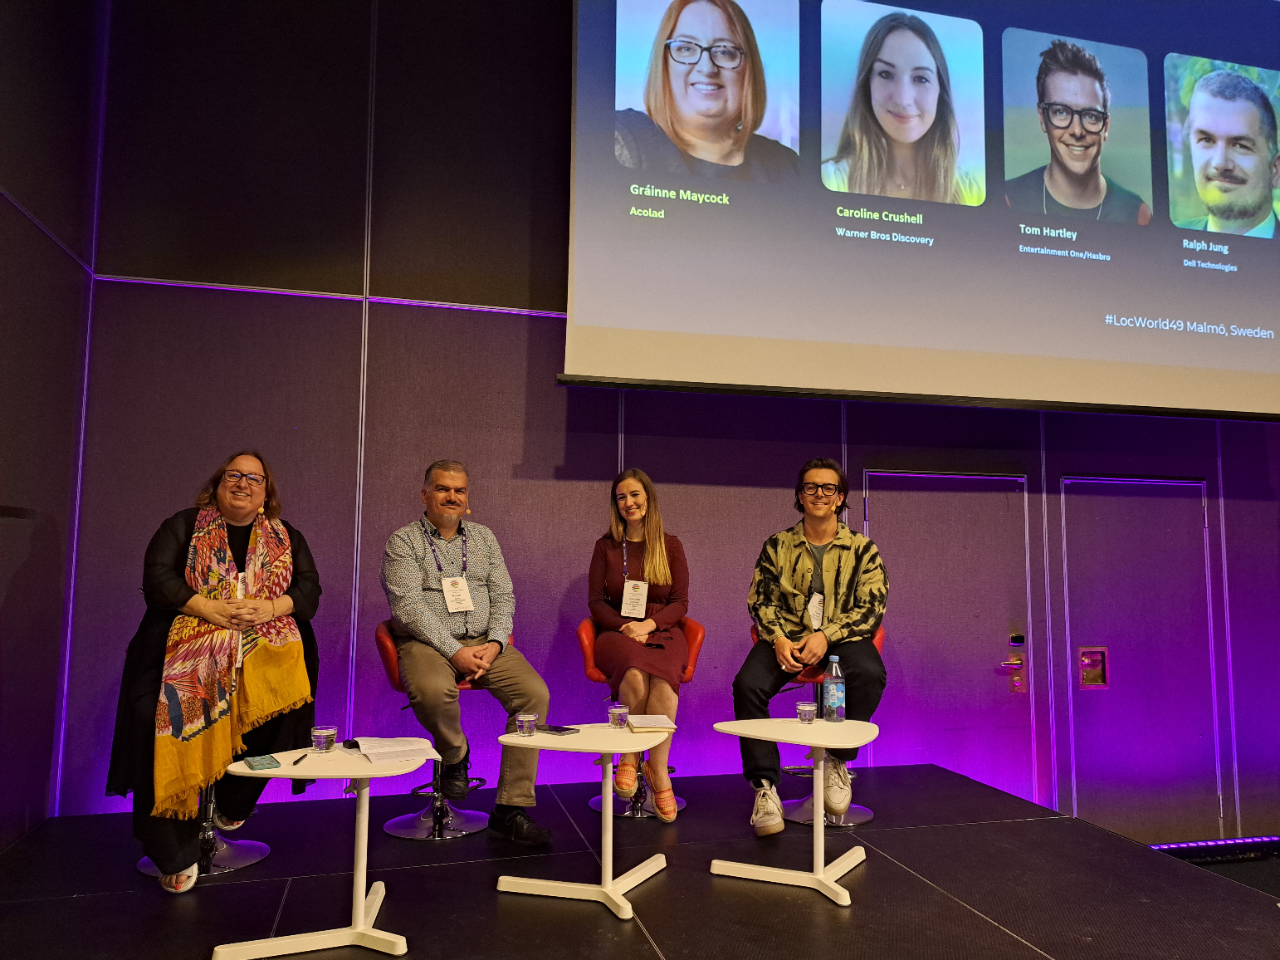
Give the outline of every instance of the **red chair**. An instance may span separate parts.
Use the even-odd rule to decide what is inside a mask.
[[[582,652],[585,672],[588,679],[598,683],[607,683],[608,679],[595,663],[595,643],[597,635],[594,623],[590,618],[585,618],[577,627],[577,637]],[[642,768],[637,772],[638,784],[636,792],[630,801],[614,798],[614,816],[639,817],[652,817],[657,815],[653,808]],[[685,635],[688,647],[688,661],[681,683],[691,682],[694,676],[696,664],[705,636],[705,628],[700,622],[685,616],[679,624]],[[591,808],[598,811],[601,806],[601,798],[594,797],[588,802]],[[676,797],[677,810],[683,809],[686,805],[682,798]],[[668,767],[668,772],[675,772],[675,767]]]
[[[826,826],[846,826],[863,824],[873,819],[874,813],[867,807],[852,803],[845,814],[838,818],[824,813]],[[813,821],[813,800],[810,796],[803,800],[783,801],[783,819],[810,825]],[[825,672],[819,663],[805,668],[796,676],[797,684],[783,690],[795,690],[806,684],[821,684]],[[873,636],[872,641],[878,652],[882,653],[886,632],[882,622]],[[783,767],[783,772],[795,776],[810,776],[813,770],[810,766]],[[757,626],[753,621],[750,632],[752,644],[760,642]]]
[[[429,798],[431,803],[420,812],[395,818],[384,824],[384,831],[391,835],[407,839],[422,840],[445,840],[478,832],[487,826],[488,816],[472,810],[461,810],[452,806],[437,787],[442,764],[437,759],[434,763],[432,781],[415,788],[411,793]],[[391,621],[384,621],[375,627],[375,643],[390,685],[398,693],[406,693],[400,675],[398,648],[390,631]],[[467,679],[461,679],[456,684],[460,691],[473,689]],[[431,792],[422,794],[429,787]],[[482,786],[484,780],[477,778]]]

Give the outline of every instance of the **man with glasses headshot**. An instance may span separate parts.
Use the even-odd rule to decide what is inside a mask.
[[[1110,131],[1110,92],[1104,71],[1096,57],[1078,45],[1057,39],[1042,53],[1036,83],[1040,127],[1048,139],[1050,163],[1006,182],[1006,203],[1014,210],[1075,220],[1149,224],[1152,211],[1142,198],[1101,173],[1101,156]]]
[[[840,464],[830,459],[817,458],[804,463],[795,486],[795,508],[804,515],[800,523],[767,539],[757,560],[749,595],[749,609],[759,636],[735,678],[733,688],[735,720],[768,718],[770,700],[804,669],[838,656],[846,687],[846,718],[869,722],[880,701],[886,682],[885,667],[872,640],[885,612],[889,582],[876,545],[838,520],[848,495],[848,483]],[[757,790],[751,821],[759,837],[779,833],[785,826],[776,787],[781,778],[779,751],[775,742],[740,738],[744,775]],[[852,797],[847,762],[856,757],[857,749],[826,752],[824,797],[826,812],[839,817],[847,811]]]
[[[1280,153],[1277,149],[1277,127],[1275,110],[1263,89],[1251,80],[1228,70],[1217,70],[1200,79],[1192,92],[1186,124],[1197,192],[1207,211],[1207,216],[1174,222],[1179,228],[1275,239],[1279,235],[1272,191],[1280,188]]]

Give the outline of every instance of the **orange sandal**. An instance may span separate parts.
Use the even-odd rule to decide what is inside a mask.
[[[632,799],[637,789],[637,764],[629,760],[622,760],[616,765],[613,781],[613,788],[616,795],[623,799]]]
[[[652,786],[654,779],[648,761],[644,762],[644,771],[652,807],[660,820],[665,823],[672,823],[676,818],[678,810],[673,788],[657,790]]]

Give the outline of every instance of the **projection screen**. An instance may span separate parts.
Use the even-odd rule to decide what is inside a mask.
[[[1280,170],[1275,117],[1280,107],[1280,3],[1268,0],[1153,5],[1129,0],[1020,4],[959,0],[900,7],[858,0],[577,0],[569,310],[564,381],[990,403],[1280,417]]]

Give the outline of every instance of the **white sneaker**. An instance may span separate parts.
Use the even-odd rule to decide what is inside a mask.
[[[845,761],[836,758],[828,751],[825,756],[824,775],[824,808],[826,813],[834,817],[841,817],[847,812],[851,802],[851,790],[850,775]]]
[[[772,783],[765,781],[765,786],[757,789],[753,813],[750,820],[758,836],[769,836],[782,831],[786,825],[783,819],[781,802]]]

